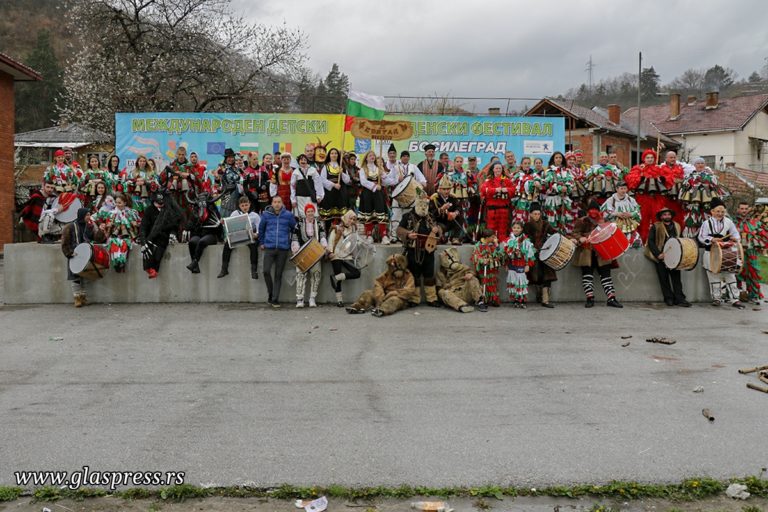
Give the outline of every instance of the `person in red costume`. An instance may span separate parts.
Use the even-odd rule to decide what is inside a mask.
[[[651,223],[655,216],[656,212],[667,205],[667,198],[665,194],[668,190],[666,185],[668,179],[661,168],[656,164],[657,160],[656,151],[647,148],[642,154],[642,163],[633,167],[625,179],[630,191],[633,191],[635,199],[641,208],[641,219],[638,229],[641,239],[646,242]]]
[[[685,211],[681,202],[678,198],[685,175],[684,167],[677,161],[677,154],[673,151],[668,151],[665,155],[665,162],[660,165],[662,172],[665,177],[666,185],[668,189],[665,206],[674,211],[678,218],[683,218]]]
[[[506,241],[509,237],[510,233],[510,213],[512,202],[512,198],[515,197],[515,187],[512,179],[504,175],[504,167],[499,161],[492,165],[490,176],[481,184],[480,193],[485,205],[485,217],[486,227],[494,231],[497,237],[500,242]]]

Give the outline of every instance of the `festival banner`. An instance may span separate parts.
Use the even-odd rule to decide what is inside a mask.
[[[224,150],[229,147],[246,158],[255,157],[260,161],[265,153],[290,152],[294,158],[305,150],[306,145],[321,144],[341,149],[342,138],[346,137],[344,144],[347,150],[354,150],[354,140],[350,133],[344,134],[344,115],[311,114],[181,113],[171,112],[150,113],[116,113],[116,152],[121,160],[121,166],[132,167],[137,156],[142,154],[156,162],[159,170],[175,158],[176,149],[180,146],[186,147],[188,154],[193,151],[197,153],[200,161],[210,169],[222,162]]]
[[[463,116],[405,115],[387,115],[384,120],[405,120],[411,123],[413,128],[413,135],[406,140],[393,142],[399,154],[403,150],[408,150],[411,155],[411,161],[417,163],[424,159],[423,149],[426,144],[436,145],[436,155],[445,152],[452,158],[458,155],[463,156],[466,162],[468,156],[473,155],[477,157],[479,167],[487,164],[493,156],[499,157],[503,163],[506,150],[514,152],[519,163],[522,156],[541,157],[546,165],[553,151],[564,151],[565,143],[565,125],[563,117]],[[382,145],[384,153],[391,142],[385,140]],[[379,141],[373,141],[374,151],[379,151]]]
[[[356,139],[351,132],[345,132],[345,116],[341,114],[264,114],[226,113],[117,113],[116,118],[116,150],[122,165],[131,167],[139,153],[153,158],[160,169],[173,159],[177,148],[183,146],[198,153],[199,159],[210,168],[221,162],[224,149],[231,148],[247,157],[252,155],[260,159],[267,152],[291,152],[294,158],[309,145],[321,144],[342,149],[360,154],[369,150],[385,154],[391,141]],[[476,155],[480,166],[485,165],[494,155],[503,159],[505,151],[513,151],[519,161],[523,155],[542,157],[546,161],[555,150],[563,151],[565,142],[564,117],[447,116],[417,115],[387,115],[385,121],[406,121],[412,124],[412,133],[407,139],[394,142],[398,155],[403,149],[411,152],[411,162],[417,163],[424,159],[423,149],[426,144],[434,144],[438,155],[444,151],[452,157]]]

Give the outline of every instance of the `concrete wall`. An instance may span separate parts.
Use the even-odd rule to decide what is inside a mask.
[[[130,255],[128,271],[122,275],[109,271],[103,279],[87,283],[88,301],[103,303],[158,302],[265,302],[266,288],[262,275],[258,281],[251,280],[247,249],[243,248],[234,251],[230,266],[230,275],[222,279],[216,279],[220,266],[222,244],[207,249],[200,264],[201,273],[193,275],[184,267],[190,262],[186,245],[175,245],[167,252],[158,279],[149,281],[141,266],[141,255],[136,246]],[[69,283],[66,279],[66,260],[58,245],[42,245],[35,243],[5,245],[4,298],[6,304],[43,303],[72,303],[72,295]],[[661,295],[653,264],[644,257],[641,250],[631,249],[620,259],[620,267],[613,274],[619,301],[661,301]],[[386,256],[401,251],[399,246],[377,246],[377,253],[371,266],[364,270],[361,279],[344,283],[344,299],[350,303],[365,289],[371,286],[375,277],[384,270]],[[569,266],[558,274],[559,279],[553,286],[553,301],[583,301],[579,268]],[[708,290],[703,268],[699,265],[695,270],[683,273],[684,289],[690,301],[709,301]],[[289,262],[286,266],[280,300],[294,302],[295,267]],[[324,261],[319,302],[331,302],[335,300],[329,281],[330,265]],[[471,248],[468,244],[460,248],[463,262],[468,262]],[[595,281],[598,301],[604,300],[597,276]],[[500,274],[500,289],[504,289],[505,268]],[[260,253],[260,266],[264,259]]]

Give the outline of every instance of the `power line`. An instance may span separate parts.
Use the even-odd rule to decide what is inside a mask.
[[[592,94],[593,84],[593,71],[596,66],[593,62],[591,54],[589,60],[586,65],[585,71],[589,72],[588,73],[588,81],[589,93]]]

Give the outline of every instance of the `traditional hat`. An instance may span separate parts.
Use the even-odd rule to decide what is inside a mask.
[[[447,174],[443,174],[441,178],[438,183],[438,188],[452,188],[453,184]]]
[[[389,147],[387,152],[395,152],[396,154],[396,149],[394,144],[392,142]]]
[[[435,145],[430,143],[424,146],[424,152],[428,151],[429,150],[436,150],[436,146]]]
[[[648,154],[652,154],[654,156],[654,160],[658,159],[657,158],[657,154],[655,150],[649,148],[649,149],[644,150],[641,157],[641,162],[645,162],[645,158]]]
[[[662,215],[667,212],[671,213],[673,218],[676,214],[677,213],[673,210],[667,207],[662,207],[661,209],[657,211],[655,215],[657,220],[660,220]]]
[[[152,202],[157,203],[162,205],[165,201],[165,197],[162,191],[158,191],[153,194],[151,198]]]
[[[307,203],[304,208],[304,213],[306,214],[308,210],[312,209],[315,213],[316,211],[316,207],[313,203],[309,202],[311,203]]]
[[[565,154],[565,159],[567,160],[571,158],[575,158],[575,153],[572,151],[567,151]]]
[[[715,197],[710,201],[710,205],[709,207],[710,211],[713,210],[718,207],[721,206],[725,207],[725,205],[723,201],[719,197]]]
[[[224,152],[224,158],[230,157],[234,157],[236,156],[235,153],[232,148],[226,148]]]
[[[541,206],[539,202],[532,202],[529,207],[529,213],[535,211],[542,211]]]
[[[54,157],[65,156],[65,153],[63,149],[59,149],[54,152]]]
[[[583,156],[583,151],[581,149],[577,149],[573,151],[573,153],[574,157],[579,156]]]

